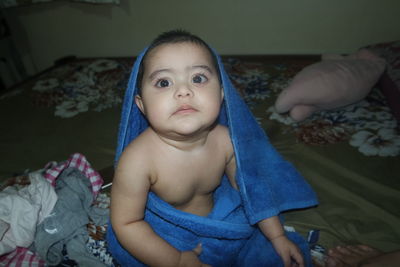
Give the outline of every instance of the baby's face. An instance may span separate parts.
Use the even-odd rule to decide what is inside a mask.
[[[164,44],[157,47],[150,51],[146,57],[145,66],[142,83],[142,92],[141,97],[136,96],[136,103],[149,121],[153,129],[157,132],[164,135],[175,138],[186,136],[192,136],[210,128],[214,123],[218,116],[223,98],[223,91],[220,84],[217,71],[214,66],[212,58],[207,48],[200,45],[188,42],[183,43],[169,44]]]

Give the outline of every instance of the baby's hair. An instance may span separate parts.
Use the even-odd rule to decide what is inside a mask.
[[[212,50],[207,43],[197,36],[190,33],[190,32],[181,29],[177,29],[162,33],[152,41],[147,50],[144,56],[140,65],[137,80],[138,94],[141,95],[142,82],[144,71],[144,63],[149,52],[155,48],[161,45],[166,44],[174,44],[187,42],[196,44],[205,47],[209,52],[212,58],[214,66],[217,72],[220,81],[220,75],[217,58]]]

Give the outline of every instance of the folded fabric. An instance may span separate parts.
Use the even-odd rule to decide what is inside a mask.
[[[50,265],[57,265],[61,263],[63,259],[63,248],[66,247],[70,259],[74,260],[79,264],[83,266],[105,266],[86,249],[86,245],[89,235],[86,227],[91,216],[91,206],[93,202],[93,195],[91,189],[91,183],[83,173],[78,169],[69,167],[62,171],[56,182],[56,191],[58,196],[58,200],[51,214],[44,219],[42,223],[37,226],[34,244],[34,248],[38,255]],[[108,213],[103,215],[107,217]]]
[[[249,266],[274,262],[271,266],[279,266],[280,260],[269,243],[253,225],[266,218],[277,215],[286,210],[309,207],[317,204],[316,196],[311,188],[289,162],[285,161],[271,145],[263,130],[258,124],[246,105],[231,83],[224,69],[220,57],[215,53],[218,60],[221,80],[224,91],[224,98],[219,118],[219,123],[228,127],[233,145],[237,164],[236,180],[240,190],[236,192],[225,181],[217,190],[214,209],[207,218],[185,213],[174,209],[151,192],[146,208],[145,219],[154,228],[157,233],[178,249],[182,250],[193,249],[200,239],[203,245],[202,260],[214,266],[229,266],[251,255],[256,259]],[[135,104],[134,98],[137,93],[137,77],[140,64],[146,51],[146,48],[138,57],[133,68],[124,101],[121,118],[116,155],[116,162],[127,145],[149,126],[147,121]],[[107,236],[110,250],[117,261],[133,260],[132,256],[121,247],[116,239],[111,227],[109,227]],[[308,254],[304,241],[297,234],[293,234],[293,238],[304,250],[304,255]],[[260,257],[252,253],[259,248],[265,249]],[[247,247],[248,242],[253,243]]]
[[[30,184],[21,188],[16,185],[6,187],[0,194],[0,255],[13,251],[18,247],[28,248],[34,240],[37,225],[42,222],[47,215],[51,212],[57,200],[57,196],[54,189],[38,171],[29,174]]]
[[[15,250],[9,253],[0,256],[0,266],[15,267],[45,267],[46,265],[44,260],[40,259],[37,255],[26,248],[21,247],[17,247]]]
[[[103,183],[103,179],[97,171],[91,167],[91,164],[87,160],[85,156],[79,153],[73,153],[69,159],[63,162],[58,163],[53,161],[46,164],[45,168],[46,170],[44,176],[54,187],[56,183],[56,180],[63,170],[69,167],[78,169],[80,171],[90,180],[92,192],[94,197],[96,197],[100,190]]]

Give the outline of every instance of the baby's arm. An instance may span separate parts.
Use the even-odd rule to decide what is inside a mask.
[[[121,245],[135,257],[144,263],[150,266],[203,266],[198,257],[200,252],[199,247],[192,251],[180,252],[156,234],[148,223],[144,221],[144,211],[151,183],[146,158],[143,154],[136,151],[134,146],[130,147],[128,147],[120,159],[113,183],[111,194],[111,220],[113,228]]]
[[[285,232],[279,219],[278,216],[274,216],[263,220],[258,223],[259,228],[268,239],[269,239],[277,253],[279,254],[283,261],[285,267],[291,266],[292,259],[299,265],[297,266],[304,267],[304,262],[303,257],[299,248],[291,241],[286,237]]]
[[[291,259],[293,258],[297,263],[300,267],[304,267],[304,262],[303,257],[300,251],[297,246],[286,237],[284,230],[277,215],[272,217],[265,219],[258,223],[259,228],[263,233],[270,241],[273,244],[274,248],[281,257],[286,267],[291,265]],[[225,172],[231,184],[234,188],[238,190],[238,187],[235,179],[236,171],[236,162],[232,146],[228,151],[228,158],[225,170]]]
[[[231,185],[237,190],[239,190],[235,179],[236,169],[236,162],[235,157],[233,152],[232,150],[232,154],[228,160],[225,170],[225,172]]]

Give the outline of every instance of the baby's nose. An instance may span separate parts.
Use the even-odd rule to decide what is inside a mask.
[[[183,84],[179,86],[176,91],[176,97],[180,97],[178,98],[184,97],[188,97],[193,95],[193,91],[191,90],[190,86],[186,84]]]

